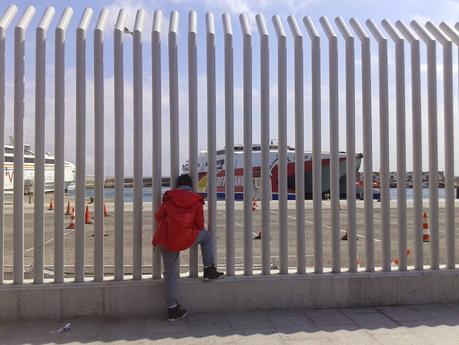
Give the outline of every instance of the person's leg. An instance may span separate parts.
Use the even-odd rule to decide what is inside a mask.
[[[195,242],[196,244],[200,244],[201,248],[202,259],[204,268],[211,267],[214,263],[213,251],[212,242],[212,234],[211,232],[204,229],[201,229],[197,237]]]
[[[223,272],[218,272],[214,264],[213,250],[212,239],[212,233],[203,229],[199,233],[195,243],[201,245],[201,250],[204,269],[204,280],[211,280],[223,278],[224,274]]]
[[[175,307],[177,304],[177,260],[179,256],[179,252],[171,252],[164,248],[161,248],[161,251],[164,268],[164,273],[163,271],[164,278],[164,282],[165,294],[166,302],[169,308]]]

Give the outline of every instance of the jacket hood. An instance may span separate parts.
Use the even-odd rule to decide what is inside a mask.
[[[191,191],[177,189],[173,190],[166,191],[163,197],[163,201],[170,201],[178,207],[181,208],[188,208],[197,203],[204,204],[203,197],[196,193]]]

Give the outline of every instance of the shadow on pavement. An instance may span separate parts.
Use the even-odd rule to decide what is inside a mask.
[[[156,341],[162,343],[195,343],[210,344],[233,343],[243,341],[244,337],[260,337],[260,341],[267,337],[269,343],[285,343],[310,339],[322,339],[320,343],[327,343],[328,339],[339,337],[345,343],[347,338],[358,335],[360,340],[364,342],[363,336],[409,332],[411,328],[417,331],[412,335],[425,340],[425,336],[435,336],[436,332],[430,332],[437,328],[446,329],[459,338],[459,304],[436,304],[430,305],[395,306],[333,309],[283,310],[235,312],[199,313],[191,313],[185,318],[172,323],[160,317],[106,318],[77,318],[72,320],[12,321],[0,323],[0,344],[46,344],[50,343],[63,344],[78,342],[83,344],[95,342],[106,343],[115,342],[119,343]],[[69,331],[57,331],[69,321],[71,325]]]

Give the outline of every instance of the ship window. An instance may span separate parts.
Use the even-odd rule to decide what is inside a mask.
[[[5,153],[11,154],[15,153],[14,152],[13,148],[5,148]]]
[[[241,146],[235,146],[234,149],[236,151],[243,151],[243,147]]]
[[[207,161],[205,164],[206,168],[208,165]]]
[[[14,158],[11,156],[6,156],[5,158],[5,162],[13,162]]]
[[[217,155],[220,155],[225,153],[225,152],[224,148],[223,150],[219,150],[217,151]]]
[[[45,163],[48,164],[54,164],[54,159],[45,159]]]
[[[25,159],[24,157],[24,162],[27,163],[34,163],[34,158],[26,157]]]

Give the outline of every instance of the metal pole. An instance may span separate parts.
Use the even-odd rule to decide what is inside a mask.
[[[395,29],[389,21],[383,19],[382,25],[394,42],[395,46],[396,70],[396,133],[397,159],[397,220],[399,240],[398,243],[399,269],[401,271],[407,270],[407,258],[406,254],[407,246],[407,236],[406,229],[407,225],[406,218],[406,142],[405,138],[406,134],[405,123],[405,73],[404,50],[404,40]]]
[[[35,12],[35,8],[29,5],[15,28],[14,39],[14,149],[14,189],[13,222],[14,274],[14,284],[23,284],[24,276],[23,272],[24,266],[24,211],[23,207],[24,195],[24,142],[23,125],[24,117],[25,61],[25,34],[28,26]]]
[[[427,47],[427,60],[428,106],[428,124],[429,168],[429,196],[430,222],[429,226],[431,233],[431,269],[439,269],[439,263],[438,212],[438,155],[437,100],[437,86],[436,63],[436,42],[432,36],[421,26],[414,20],[409,23],[413,29],[425,43]]]
[[[322,177],[321,134],[321,82],[320,73],[321,69],[320,60],[320,37],[310,17],[304,17],[304,23],[310,36],[312,48],[311,55],[312,95],[312,109],[313,163],[313,205],[314,211],[313,215],[314,229],[314,254],[315,264],[314,273],[323,273],[323,251],[322,228]]]
[[[188,101],[189,105],[189,171],[193,181],[193,190],[197,191],[198,173],[198,96],[197,91],[198,87],[197,76],[197,15],[195,11],[190,11],[189,16],[188,47],[188,86],[189,97]],[[198,248],[196,244],[190,248],[189,253],[190,277],[198,277]]]
[[[364,165],[364,207],[366,247],[366,272],[372,272],[375,270],[374,249],[374,230],[373,207],[373,170],[372,139],[371,79],[371,60],[370,39],[356,18],[351,18],[350,23],[361,42],[362,76],[362,104],[363,126],[363,154],[365,158]]]
[[[340,201],[339,178],[339,97],[338,74],[338,39],[327,18],[321,16],[320,21],[329,41],[329,98],[330,130],[330,186],[331,208],[331,225],[332,265],[332,272],[337,273],[341,272],[340,253]]]
[[[171,156],[170,169],[171,187],[176,188],[176,180],[179,175],[180,170],[179,165],[179,104],[178,81],[178,64],[177,57],[178,51],[177,43],[179,15],[177,11],[171,11],[168,37],[169,59],[169,86],[170,108],[170,142]]]
[[[172,11],[170,17],[168,38],[169,70],[169,91],[170,113],[170,182],[171,188],[176,188],[176,182],[177,178],[180,174],[179,155],[179,146],[180,142],[179,137],[179,97],[178,74],[178,46],[177,42],[178,36],[178,27],[179,13],[176,11]],[[180,268],[180,256],[177,260],[178,271]]]
[[[5,58],[6,49],[5,45],[7,29],[17,12],[17,7],[14,5],[10,5],[6,10],[0,20],[0,142],[4,142],[5,112],[5,73],[6,75]],[[0,193],[0,285],[3,284],[4,278],[4,193]],[[0,152],[0,171],[2,172],[0,175],[0,186],[4,186],[4,148]],[[39,236],[40,230],[35,229],[35,240]],[[41,229],[43,229],[43,219],[41,222]],[[43,212],[43,208],[39,212]],[[34,195],[36,199],[36,194],[34,194]],[[37,257],[37,253],[36,255],[33,257]],[[43,262],[42,258],[41,262]]]
[[[455,242],[454,219],[455,215],[454,206],[454,126],[453,116],[454,118],[453,104],[454,100],[453,95],[453,69],[452,44],[451,40],[447,37],[434,25],[430,22],[426,22],[426,27],[431,33],[443,46],[443,90],[444,112],[444,130],[445,178],[445,184],[446,200],[445,211],[447,238],[447,269],[455,269]]]
[[[55,32],[55,171],[54,175],[55,181],[55,210],[54,237],[55,241],[54,254],[54,283],[64,283],[64,182],[65,184],[64,170],[65,160],[64,162],[65,130],[65,33],[70,22],[73,12],[71,8],[67,7],[64,11]],[[83,215],[77,215],[78,218]]]
[[[86,32],[92,16],[93,10],[89,8],[86,8],[81,18],[76,34],[76,52],[77,56],[76,71],[76,191],[75,200],[76,214],[80,216],[76,218],[75,245],[75,282],[83,282],[85,273],[84,267],[85,241],[85,221],[84,217],[85,207],[85,194],[86,184],[85,186],[86,164],[85,154],[86,148]]]
[[[232,277],[235,273],[234,260],[234,106],[233,55],[233,36],[231,24],[231,19],[229,14],[225,13],[222,17],[225,41],[224,42],[225,56],[224,60],[225,66],[225,153],[225,177],[226,181],[225,184],[226,188],[225,192],[226,204],[226,261],[227,275]]]
[[[34,184],[34,284],[43,284],[44,238],[44,194],[45,172],[45,150],[44,146],[45,130],[46,102],[45,103],[46,91],[46,34],[55,12],[54,7],[48,7],[45,12],[36,30],[36,56],[35,97],[35,161]],[[0,185],[3,186],[3,181]]]
[[[214,17],[212,13],[206,13],[206,52],[207,74],[207,145],[208,167],[208,185],[207,190],[208,212],[208,230],[212,232],[213,251],[215,264],[217,264],[218,259],[217,244],[216,207],[216,72],[215,49],[215,32]]]
[[[142,53],[143,49],[142,38],[142,34],[144,23],[145,12],[141,9],[137,11],[133,35],[133,94],[134,100],[133,105],[134,127],[133,149],[134,165],[134,194],[133,213],[134,217],[133,222],[133,280],[140,280],[142,277],[142,239],[143,229],[142,225],[143,211],[143,199],[142,195],[143,185],[143,76],[143,66]]]
[[[414,214],[415,248],[415,270],[423,270],[423,248],[422,211],[422,125],[421,92],[420,69],[420,48],[419,41],[411,32],[403,22],[397,20],[396,26],[405,38],[410,42],[411,48],[411,83],[412,105],[412,120],[413,142],[413,192]]]
[[[153,147],[152,186],[153,233],[157,230],[157,223],[154,218],[154,214],[160,206],[161,200],[161,171],[162,166],[161,155],[161,104],[162,106],[161,95],[161,32],[162,12],[157,9],[154,14],[153,24],[151,36],[152,44],[152,87],[152,127],[153,137],[152,141]],[[152,253],[153,261],[152,275],[153,279],[161,279],[161,259],[160,250],[154,248]]]
[[[305,192],[304,181],[304,95],[303,48],[303,37],[295,17],[289,15],[288,21],[292,35],[294,39],[294,59],[295,111],[295,158],[295,177],[296,211],[297,259],[297,273],[301,274],[306,272],[305,251],[305,233],[304,196]]]
[[[276,15],[272,18],[278,40],[278,134],[279,138],[278,155],[278,185],[279,221],[279,244],[280,266],[280,274],[288,274],[288,206],[287,201],[288,197],[287,182],[287,58],[286,35],[280,17]]]
[[[356,220],[356,166],[355,143],[355,72],[354,39],[347,26],[341,17],[336,17],[335,22],[342,35],[345,40],[346,58],[346,149],[347,153],[346,158],[347,212],[348,251],[349,261],[349,272],[357,272],[357,243]]]
[[[253,187],[252,164],[252,37],[250,27],[246,14],[241,14],[239,18],[243,35],[243,69],[244,89],[243,88],[244,119],[244,186],[243,190],[244,194],[243,201],[244,199],[244,274],[249,276],[253,274],[252,243],[252,207]]]
[[[104,103],[104,31],[106,20],[108,16],[108,10],[102,9],[99,16],[94,33],[94,167],[95,181],[94,236],[94,281],[103,281],[104,277],[104,245],[103,241],[104,233],[103,205],[104,199]]]
[[[124,280],[124,84],[123,39],[126,17],[126,12],[122,8],[119,12],[114,31],[114,98],[115,112],[114,116],[115,122],[115,212],[115,270],[114,275],[115,280]]]
[[[367,19],[366,24],[378,43],[379,103],[379,109],[380,163],[380,181],[381,213],[382,249],[383,258],[382,269],[385,273],[391,271],[391,240],[390,217],[390,195],[389,160],[389,124],[388,85],[388,64],[387,39],[383,36],[381,32],[373,21]]]
[[[262,190],[262,198],[261,202],[262,214],[262,275],[270,275],[270,201],[272,196],[271,187],[271,182],[269,164],[270,147],[269,138],[269,114],[270,110],[269,105],[269,36],[263,15],[257,13],[256,17],[257,25],[260,38],[260,96],[261,140],[261,168]]]

